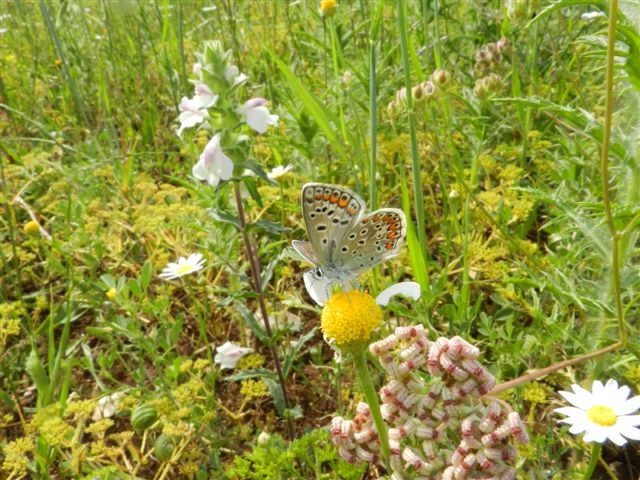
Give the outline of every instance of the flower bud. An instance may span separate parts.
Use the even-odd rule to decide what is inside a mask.
[[[430,76],[431,80],[435,85],[439,86],[443,86],[449,83],[451,79],[451,74],[447,70],[443,69],[436,69]]]
[[[496,44],[498,53],[504,53],[508,50],[510,49],[510,43],[508,39],[506,38],[501,38]]]
[[[334,14],[337,7],[336,2],[336,0],[322,0],[320,3],[320,12],[323,17],[329,17],[333,15]]]
[[[418,101],[422,99],[424,93],[422,88],[422,84],[418,84],[412,88],[412,98],[413,98]]]

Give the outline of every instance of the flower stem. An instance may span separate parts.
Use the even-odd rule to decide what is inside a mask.
[[[239,183],[234,183],[235,196],[238,212],[239,222],[245,248],[245,253],[249,262],[252,280],[252,287],[257,296],[260,310],[266,334],[270,340],[273,338],[264,296],[261,279],[260,265],[256,251],[247,232],[245,215]],[[290,409],[290,404],[288,398],[284,376],[275,345],[269,340],[269,347],[282,393],[285,409]],[[289,436],[292,440],[294,437],[294,431],[291,417],[287,415],[286,417]]]
[[[354,360],[360,383],[371,412],[378,434],[384,465],[388,473],[391,473],[390,464],[390,451],[387,430],[381,412],[377,394],[368,371],[366,360],[366,350],[362,350],[361,352],[353,354]]]
[[[614,96],[613,92],[615,61],[616,31],[618,4],[618,0],[611,0],[609,7],[608,36],[605,82],[605,109],[600,161],[600,165],[602,188],[602,199],[609,231],[612,241],[611,264],[611,277],[613,289],[613,296],[621,341],[626,345],[627,339],[627,328],[624,317],[624,311],[622,303],[620,263],[620,236],[615,224],[610,193],[609,176],[609,152],[611,137]]]
[[[597,464],[600,458],[602,449],[602,445],[598,442],[594,442],[592,447],[590,460],[586,470],[583,477],[583,480],[590,480]]]

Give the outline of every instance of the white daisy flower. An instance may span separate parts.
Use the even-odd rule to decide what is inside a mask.
[[[172,280],[197,271],[203,268],[205,261],[202,254],[198,253],[193,253],[188,258],[180,257],[177,263],[169,263],[159,275],[162,279]]]
[[[286,165],[288,166],[282,166],[282,165],[274,167],[270,172],[267,172],[267,177],[272,180],[275,180],[285,175],[295,167],[291,164]]]
[[[574,393],[562,391],[558,392],[574,406],[555,409],[554,411],[566,415],[560,422],[570,424],[569,433],[576,434],[585,432],[584,441],[603,443],[607,438],[619,446],[627,444],[627,439],[640,440],[640,429],[636,428],[640,423],[640,415],[629,415],[640,409],[640,396],[628,398],[631,392],[630,388],[626,386],[618,387],[618,383],[614,380],[608,380],[604,386],[601,381],[594,381],[591,392],[575,384],[571,386]]]

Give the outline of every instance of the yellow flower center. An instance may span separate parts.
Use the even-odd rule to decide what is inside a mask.
[[[371,338],[374,331],[380,324],[382,320],[382,311],[376,303],[374,298],[368,294],[355,290],[344,292],[339,292],[333,295],[326,303],[322,311],[321,320],[321,328],[325,336],[334,340],[339,348],[347,348],[360,346],[364,348]]]
[[[594,405],[587,410],[587,418],[593,422],[599,425],[604,426],[612,426],[616,424],[617,420],[617,416],[611,408],[607,406],[598,405]]]
[[[112,300],[116,297],[117,293],[117,292],[116,288],[110,288],[105,294],[108,299]]]
[[[189,264],[184,264],[176,268],[175,274],[179,276],[182,276],[191,273],[193,270],[193,265]]]

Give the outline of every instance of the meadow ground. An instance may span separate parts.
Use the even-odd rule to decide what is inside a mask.
[[[0,3],[1,248],[0,300],[0,478],[103,479],[284,479],[435,478],[636,479],[640,474],[640,436],[633,413],[640,405],[626,396],[640,395],[640,240],[640,8],[635,1],[337,1],[12,1]],[[421,298],[394,296],[381,311],[372,298],[397,282],[416,282]],[[364,209],[396,208],[370,220],[385,238],[353,223]],[[297,250],[320,266],[325,277],[304,276],[310,267],[290,242],[311,239]],[[576,398],[582,428],[560,423]],[[612,378],[622,390],[614,402],[600,386]],[[303,203],[303,185],[310,182],[330,185],[308,190]],[[313,300],[318,294],[332,297],[323,308]],[[340,191],[356,203],[341,203]]]

